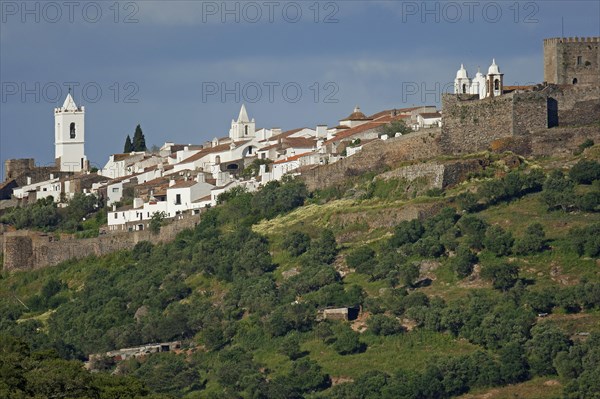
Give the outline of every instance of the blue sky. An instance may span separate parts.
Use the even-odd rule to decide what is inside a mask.
[[[53,107],[61,105],[71,81],[76,101],[86,106],[86,153],[92,164],[101,167],[111,153],[121,152],[125,138],[140,123],[149,145],[173,141],[179,143],[198,143],[227,135],[231,119],[236,116],[243,101],[258,127],[280,127],[284,129],[321,124],[334,125],[358,104],[367,115],[383,109],[421,104],[439,104],[440,93],[463,62],[472,77],[480,65],[484,73],[494,57],[505,77],[505,84],[523,84],[543,81],[543,38],[561,36],[561,17],[565,36],[600,36],[600,1],[463,1],[453,2],[389,1],[378,2],[344,1],[248,2],[156,1],[92,2],[1,1],[0,37],[0,159],[32,157],[41,165],[53,162]]]

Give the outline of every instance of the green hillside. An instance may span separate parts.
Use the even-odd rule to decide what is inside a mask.
[[[207,211],[195,230],[182,232],[173,243],[155,246],[142,241],[133,250],[68,262],[47,269],[3,275],[0,284],[0,397],[123,398],[147,397],[224,398],[540,398],[598,398],[600,389],[600,150],[597,145],[578,155],[557,159],[522,159],[510,154],[482,154],[490,165],[464,182],[447,190],[430,189],[422,182],[377,179],[374,174],[354,177],[338,187],[309,194],[299,179],[269,184],[256,195],[234,190],[222,196],[220,205]],[[94,374],[81,368],[88,355],[150,343],[182,340],[183,350],[116,362],[105,357],[93,362]],[[356,321],[323,320],[320,310],[339,307],[361,308]],[[412,221],[402,219],[415,212],[428,216]]]

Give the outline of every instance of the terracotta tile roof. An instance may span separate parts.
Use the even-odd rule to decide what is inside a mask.
[[[110,210],[109,212],[120,212],[129,210],[134,209],[133,206],[134,205],[125,205],[123,206],[118,208],[114,211]]]
[[[357,112],[355,111],[347,117],[341,120],[344,120],[342,121],[348,120],[352,121],[361,120],[368,120],[372,119],[368,117],[363,113],[359,111]]]
[[[384,110],[374,114],[370,116],[371,119],[376,120],[384,116],[391,116],[392,112],[396,110],[396,114],[409,113],[420,108],[423,108],[424,106],[420,106],[418,107],[400,108],[394,109]]]
[[[305,153],[304,153],[292,156],[285,159],[279,160],[274,162],[273,164],[281,164],[293,161],[298,159],[306,155],[311,153],[312,152],[307,152]]]
[[[216,146],[212,147],[208,147],[203,149],[199,152],[181,161],[180,164],[184,163],[193,162],[200,159],[209,154],[219,152],[223,152],[229,150],[231,143],[226,143],[224,144],[220,144]],[[237,146],[242,145],[250,141],[249,140],[234,142]]]
[[[534,87],[536,87],[531,85],[525,86],[521,86],[515,85],[517,86],[503,86],[503,92],[509,92],[517,90],[533,90]]]
[[[176,182],[174,185],[169,187],[169,189],[178,188],[184,188],[193,186],[197,184],[198,183],[194,180],[183,180]]]
[[[282,139],[282,144],[286,144],[289,146],[293,147],[306,148],[310,148],[314,147],[316,143],[316,139],[312,138],[296,137],[289,137],[283,140]]]
[[[301,128],[292,129],[273,136],[268,139],[268,141],[273,141],[281,139],[286,138],[304,129],[305,129],[305,127],[301,127]]]
[[[194,201],[191,202],[195,203],[198,203],[211,200],[211,196],[209,193],[209,195],[202,197]]]
[[[267,151],[271,149],[279,147],[282,144],[278,143],[276,143],[262,148],[257,151],[258,152]]]
[[[273,149],[283,149],[292,147],[293,148],[312,148],[316,146],[317,141],[315,138],[293,137],[282,138],[280,143],[276,143],[262,148],[258,150],[258,152],[267,151]]]
[[[324,144],[328,144],[334,142],[340,141],[343,139],[349,138],[355,135],[363,132],[381,127],[388,123],[392,121],[405,119],[410,117],[407,115],[397,115],[393,117],[389,116],[388,118],[381,118],[377,120],[366,123],[361,125],[342,132],[337,133],[334,137],[324,142]]]
[[[133,156],[140,155],[140,154],[125,153],[121,153],[119,154],[113,154],[113,160],[116,162],[121,161]]]
[[[170,179],[167,177],[159,177],[154,179],[153,179],[146,182],[138,185],[138,186],[149,187],[156,186],[167,183],[167,185]]]
[[[350,129],[350,127],[343,125],[340,125],[336,126],[332,128],[329,129],[339,129],[337,130],[344,129]]]
[[[135,174],[129,175],[118,178],[112,179],[107,182],[107,186],[110,185],[126,180],[133,178],[134,178],[142,173],[137,173]]]
[[[424,118],[441,118],[441,114],[438,112],[434,112],[436,113],[420,113],[419,115]]]

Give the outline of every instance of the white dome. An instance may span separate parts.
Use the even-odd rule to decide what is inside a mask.
[[[475,76],[476,78],[480,78],[483,77],[482,72],[481,74],[479,67],[478,70]]]
[[[466,69],[465,69],[463,64],[461,64],[461,68],[457,71],[456,78],[459,79],[467,79],[468,77],[468,75]]]
[[[488,71],[488,75],[493,74],[500,74],[499,68],[497,64],[496,65],[495,60],[494,58],[492,64],[489,68]]]

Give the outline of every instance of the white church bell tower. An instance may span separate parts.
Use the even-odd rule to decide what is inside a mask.
[[[231,139],[235,141],[238,140],[251,139],[255,137],[255,121],[253,117],[251,121],[249,118],[246,110],[245,105],[242,105],[240,111],[237,121],[232,120],[229,135]]]
[[[84,150],[85,128],[85,110],[83,106],[77,106],[69,90],[69,92],[61,108],[55,108],[55,161],[60,170],[66,172],[79,172],[88,170],[88,164]]]

